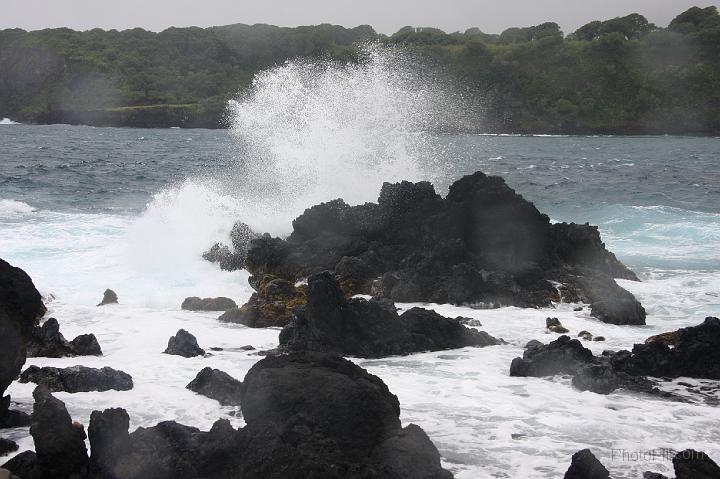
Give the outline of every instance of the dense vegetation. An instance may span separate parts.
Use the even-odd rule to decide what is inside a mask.
[[[218,126],[226,99],[248,86],[257,71],[299,56],[321,56],[352,62],[358,42],[374,40],[414,50],[462,80],[484,101],[485,113],[477,129],[508,132],[683,133],[720,133],[720,17],[716,7],[693,8],[677,16],[666,29],[657,27],[638,14],[587,24],[566,37],[555,22],[507,30],[496,36],[473,29],[449,34],[437,29],[405,27],[391,36],[379,35],[369,25],[349,29],[331,25],[291,28],[243,24],[206,28],[171,28],[159,33],[136,29],[120,31],[52,29],[28,32],[18,29],[0,30],[0,115],[27,121],[154,126]]]

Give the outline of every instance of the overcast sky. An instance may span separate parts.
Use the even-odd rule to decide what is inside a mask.
[[[448,32],[476,26],[488,33],[498,33],[511,26],[526,26],[555,20],[567,34],[591,20],[610,18],[636,12],[644,14],[650,21],[665,27],[673,17],[691,6],[720,6],[720,1],[702,0],[261,0],[257,1],[227,0],[0,0],[0,28],[40,29],[50,27],[67,27],[84,30],[97,27],[122,29],[138,27],[159,31],[171,26],[206,26],[239,23],[264,23],[289,26],[329,23],[351,26],[370,24],[381,33],[393,33],[405,25],[438,27]]]

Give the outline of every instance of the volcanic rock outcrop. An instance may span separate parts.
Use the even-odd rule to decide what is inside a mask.
[[[474,346],[481,347],[500,344],[500,341],[485,333],[462,325],[457,319],[446,318],[432,311],[414,307],[399,316],[393,303],[388,300],[378,299],[369,300],[358,298],[346,299],[334,275],[329,272],[322,272],[308,278],[307,305],[294,309],[295,319],[281,331],[279,350],[284,351],[318,351],[358,357],[371,358]]]
[[[60,333],[58,321],[54,318],[50,318],[41,326],[36,326],[33,328],[32,335],[27,344],[27,353],[28,357],[49,357],[53,358],[79,356],[87,356],[91,355],[98,356],[102,355],[102,351],[96,337],[92,334],[86,334],[78,336],[70,342]]]
[[[110,390],[125,391],[133,388],[132,377],[127,373],[108,367],[104,367],[99,369],[82,366],[75,366],[64,368],[30,366],[20,375],[20,383],[32,382],[39,385],[44,385],[52,392],[65,391],[70,393],[96,391],[102,392]]]
[[[233,227],[230,233],[231,247],[220,243],[214,244],[208,251],[203,254],[203,258],[211,262],[216,263],[224,270],[231,271],[244,268],[245,261],[251,240],[260,237],[257,233],[253,232],[249,226],[242,222],[236,222]]]
[[[288,324],[293,317],[293,309],[306,303],[306,286],[297,286],[287,280],[269,275],[265,275],[255,286],[257,290],[251,297],[248,302],[239,308],[230,309],[221,315],[218,319],[224,322],[237,323],[256,328],[271,327],[282,327]]]
[[[685,328],[653,338],[643,344],[636,344],[631,351],[604,352],[602,356],[596,357],[576,339],[562,336],[546,345],[534,340],[528,344],[522,358],[514,358],[509,371],[511,376],[530,376],[539,377],[565,374],[573,376],[573,385],[581,390],[588,390],[602,394],[607,394],[617,389],[622,388],[651,393],[660,393],[645,376],[669,378],[688,377],[720,380],[720,318],[707,317],[701,325]],[[673,338],[674,347],[670,347],[662,338]]]
[[[265,358],[253,366],[246,376],[242,388],[242,410],[247,425],[237,431],[227,420],[218,420],[208,432],[172,422],[164,422],[149,428],[140,428],[128,434],[129,417],[123,409],[113,409],[92,413],[88,431],[92,455],[88,459],[82,439],[82,430],[73,426],[63,404],[46,392],[37,393],[32,432],[38,451],[23,453],[3,466],[24,479],[72,477],[79,479],[176,479],[227,479],[239,477],[250,479],[272,478],[301,479],[312,477],[328,479],[363,478],[394,479],[452,479],[452,474],[442,468],[438,451],[421,428],[412,424],[403,428],[399,419],[399,402],[383,382],[351,362],[339,357],[318,353],[304,352]]]
[[[39,293],[36,289],[31,279],[22,269],[14,267],[0,258],[0,427],[13,427],[27,424],[27,418],[24,414],[9,410],[10,402],[10,396],[3,396],[7,388],[18,375],[26,360],[26,343],[31,339],[33,328],[39,319],[45,314],[46,310]]]
[[[530,203],[505,184],[502,178],[478,172],[460,179],[451,186],[447,197],[441,199],[429,182],[384,184],[377,203],[351,206],[339,199],[311,207],[293,221],[293,233],[285,240],[267,235],[250,240],[244,265],[256,280],[269,274],[293,283],[323,270],[335,271],[346,294],[371,294],[402,302],[429,302],[493,306],[510,305],[525,307],[548,306],[559,300],[589,302],[593,315],[603,321],[618,324],[644,324],[645,311],[637,300],[615,282],[613,278],[638,279],[602,243],[596,226],[563,223],[553,224]]]

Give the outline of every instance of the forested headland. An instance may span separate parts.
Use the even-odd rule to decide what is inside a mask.
[[[567,35],[553,22],[522,28],[510,28],[499,34],[486,34],[475,28],[450,34],[434,28],[406,27],[387,37],[366,25],[350,28],[325,24],[293,28],[241,24],[204,28],[172,28],[156,33],[140,29],[75,31],[63,28],[32,31],[9,29],[0,31],[0,116],[31,123],[76,123],[102,126],[183,127],[222,127],[226,101],[249,87],[256,72],[298,57],[317,57],[345,61],[356,60],[358,43],[371,41],[400,46],[429,60],[457,79],[482,100],[483,110],[475,127],[476,131],[509,133],[720,134],[720,16],[716,7],[693,8],[679,14],[666,28],[653,25],[640,14],[592,22]]]

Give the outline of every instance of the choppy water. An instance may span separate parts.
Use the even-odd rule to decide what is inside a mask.
[[[706,316],[720,314],[720,139],[665,137],[533,137],[426,134],[438,118],[433,105],[461,114],[462,96],[414,74],[400,57],[370,52],[368,62],[350,67],[295,62],[260,75],[252,91],[232,105],[231,130],[153,130],[0,124],[0,257],[27,270],[42,293],[56,298],[47,304],[67,337],[93,332],[106,352],[102,358],[30,359],[28,364],[110,366],[130,372],[137,386],[130,392],[59,394],[75,419],[87,424],[92,409],[127,407],[133,428],[171,419],[204,428],[232,411],[183,388],[203,366],[217,367],[240,379],[258,358],[246,352],[223,351],[210,358],[185,359],[161,354],[169,337],[182,327],[196,335],[202,347],[276,346],[278,330],[256,330],[217,322],[213,314],[183,312],[179,306],[185,296],[228,296],[243,304],[251,295],[246,272],[222,272],[199,256],[213,242],[226,239],[234,220],[242,219],[258,230],[279,234],[290,232],[290,220],[314,203],[342,196],[351,203],[376,200],[382,181],[429,179],[443,195],[451,181],[476,170],[504,176],[509,184],[556,220],[597,223],[609,248],[642,277],[643,283],[622,282],[642,301],[649,313],[646,327],[623,327],[604,324],[567,304],[547,311],[509,308],[487,311],[429,304],[444,315],[478,317],[488,332],[508,340],[508,345],[358,362],[382,378],[401,401],[403,422],[418,422],[438,445],[445,463],[461,479],[509,477],[552,478],[563,476],[573,452],[589,446],[617,477],[640,477],[645,470],[669,471],[670,462],[613,460],[613,452],[695,447],[720,460],[720,409],[698,397],[687,403],[663,401],[621,392],[605,396],[575,391],[565,379],[510,378],[509,364],[529,339],[553,340],[544,327],[545,316],[557,316],[574,334],[585,328],[608,341],[589,345],[597,354],[604,348],[629,348],[649,335],[698,323]],[[23,409],[32,407],[32,385],[13,384],[9,391]],[[95,306],[107,286],[118,292],[121,304],[100,309]],[[33,446],[26,428],[9,432],[25,449]]]

